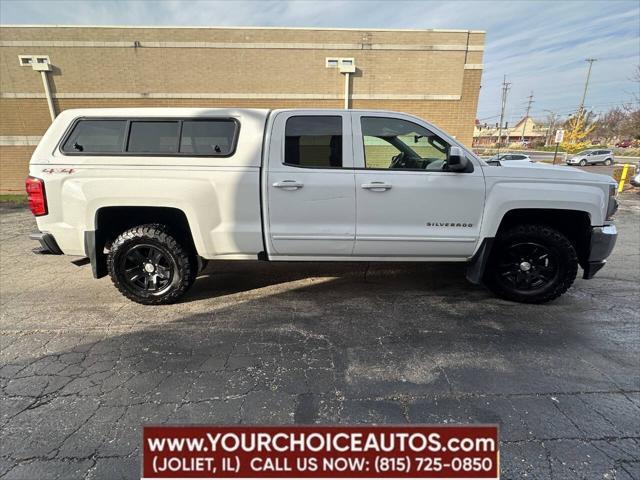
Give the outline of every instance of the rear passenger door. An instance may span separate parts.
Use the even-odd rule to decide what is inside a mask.
[[[606,155],[606,151],[602,150],[599,150],[595,152],[596,154],[594,157],[594,161],[598,163],[603,162],[605,159]]]
[[[277,113],[273,121],[269,146],[268,170],[264,186],[267,197],[268,240],[270,244],[270,256],[320,256],[335,257],[352,255],[355,238],[355,186],[350,116],[347,112],[332,113],[307,111]]]

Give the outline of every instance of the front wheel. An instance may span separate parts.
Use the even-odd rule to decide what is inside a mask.
[[[497,295],[505,299],[525,303],[543,303],[554,299],[565,293],[575,280],[578,265],[577,254],[571,242],[560,232],[548,226],[542,225],[519,225],[506,231],[496,239],[485,275],[485,285]]]
[[[579,163],[580,166],[585,166],[587,165],[587,161],[584,159],[582,159]]]
[[[147,305],[171,304],[184,294],[194,281],[197,273],[197,264],[193,255],[176,240],[161,224],[147,224],[134,227],[122,233],[113,241],[107,259],[107,267],[113,283],[123,295],[135,302]]]

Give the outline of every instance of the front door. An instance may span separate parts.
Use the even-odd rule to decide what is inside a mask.
[[[412,117],[399,114],[369,113],[353,113],[354,151],[356,166],[356,240],[354,256],[429,257],[453,260],[471,256],[478,241],[485,199],[485,182],[480,166],[476,164],[467,172],[447,172],[448,142]]]
[[[274,119],[269,151],[267,179],[265,186],[268,208],[267,217],[271,256],[324,256],[331,257],[352,255],[355,238],[355,187],[350,115],[346,113],[307,112],[280,112]]]

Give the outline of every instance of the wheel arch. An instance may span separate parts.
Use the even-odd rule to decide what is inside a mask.
[[[186,213],[175,207],[127,206],[108,206],[96,209],[94,221],[95,229],[84,232],[84,241],[85,253],[90,260],[94,277],[101,278],[107,274],[105,248],[121,233],[137,225],[153,223],[166,225],[173,235],[184,242],[183,246],[198,254],[192,231]]]
[[[578,253],[578,258],[581,264],[585,260],[588,255],[589,242],[591,231],[591,217],[589,213],[581,210],[559,209],[534,209],[521,208],[508,211],[503,217],[498,228],[497,235],[506,229],[516,225],[526,223],[547,225],[557,230],[568,238]]]
[[[566,209],[530,208],[516,208],[505,212],[493,237],[485,237],[474,255],[471,259],[466,274],[468,281],[477,284],[481,283],[488,260],[494,244],[494,238],[499,236],[505,230],[520,224],[536,224],[547,225],[557,230],[568,238],[576,250],[580,265],[584,268],[588,258],[591,232],[591,215],[587,211]]]

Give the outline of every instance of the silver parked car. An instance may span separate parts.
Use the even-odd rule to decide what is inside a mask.
[[[567,159],[566,163],[569,165],[576,165],[585,166],[588,164],[597,164],[612,165],[614,161],[614,156],[612,150],[598,149],[590,149],[577,153],[572,157]]]
[[[635,174],[631,177],[630,182],[632,186],[636,187],[640,187],[640,160],[637,165],[635,170]]]

